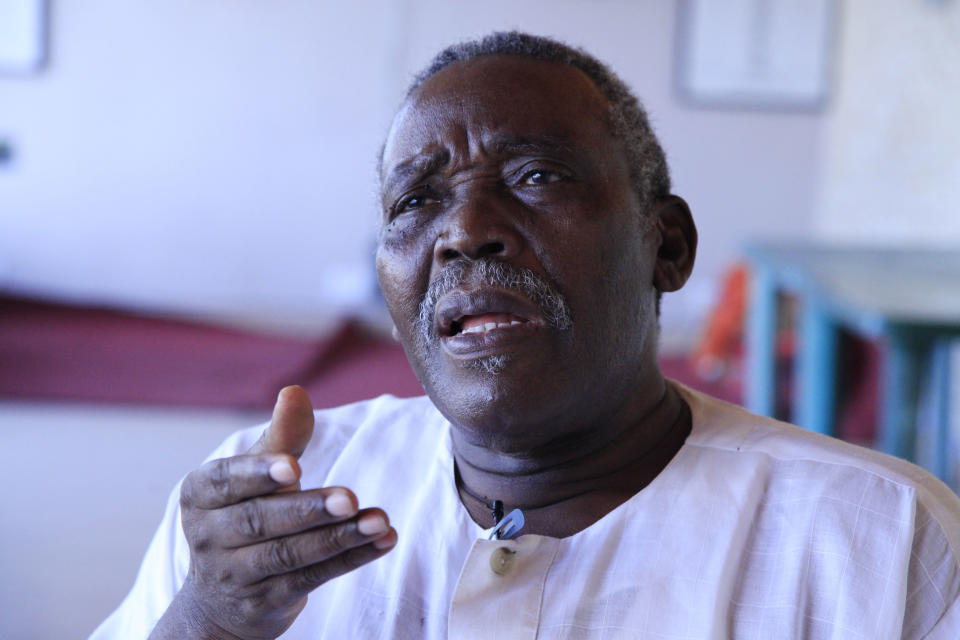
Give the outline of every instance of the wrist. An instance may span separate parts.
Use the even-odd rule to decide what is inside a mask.
[[[178,592],[150,635],[149,640],[245,640],[237,636],[227,632],[214,622],[210,618],[194,594],[193,586],[189,578]]]

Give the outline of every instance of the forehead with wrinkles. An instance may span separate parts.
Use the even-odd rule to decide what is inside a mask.
[[[425,81],[410,97],[396,116],[384,148],[381,169],[382,186],[386,187],[397,178],[409,173],[428,170],[435,164],[449,162],[451,152],[467,152],[472,155],[481,149],[486,153],[514,150],[524,145],[547,146],[571,146],[609,135],[607,101],[591,80],[580,70],[561,63],[506,56],[488,56],[450,65]]]

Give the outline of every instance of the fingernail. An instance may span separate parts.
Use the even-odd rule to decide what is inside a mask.
[[[362,517],[357,523],[357,529],[362,535],[369,536],[381,534],[387,531],[388,527],[384,518],[380,515],[373,514]]]
[[[293,484],[297,479],[296,473],[287,460],[282,460],[273,463],[269,469],[269,476],[275,481],[283,485]]]
[[[337,491],[327,496],[324,507],[328,513],[336,517],[348,516],[353,514],[355,510],[352,500],[343,491]]]
[[[390,533],[372,542],[373,545],[376,549],[383,550],[391,548],[397,544],[397,535],[395,531],[391,531]]]

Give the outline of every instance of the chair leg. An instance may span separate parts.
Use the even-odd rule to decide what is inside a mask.
[[[747,331],[746,408],[754,413],[770,417],[774,416],[776,381],[776,340],[777,306],[776,285],[772,270],[756,265],[751,279]]]
[[[930,393],[931,412],[934,436],[932,440],[931,471],[945,483],[950,483],[951,443],[950,415],[951,377],[950,365],[952,343],[948,340],[938,340],[931,350]]]
[[[917,412],[920,400],[921,381],[925,366],[929,361],[930,346],[928,342],[899,332],[893,332],[888,336],[885,346],[884,380],[881,412],[880,449],[885,452],[912,461],[916,461],[916,434]]]
[[[798,330],[800,342],[795,365],[794,386],[794,410],[793,421],[798,425],[813,431],[829,435],[836,435],[835,407],[836,401],[836,371],[837,327],[827,311],[815,296],[805,296],[801,301],[802,306]]]

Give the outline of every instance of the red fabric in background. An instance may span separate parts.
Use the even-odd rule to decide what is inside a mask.
[[[0,297],[0,397],[176,406],[266,409],[272,407],[280,387],[298,383],[308,391],[316,408],[325,408],[390,393],[404,398],[424,393],[412,372],[400,346],[392,340],[370,334],[355,322],[345,321],[338,330],[323,340],[308,340],[260,334],[97,307],[67,305],[10,297]],[[661,359],[665,375],[733,402],[739,402],[739,392],[719,384],[704,383],[693,375],[686,356]]]
[[[369,335],[348,321],[327,339],[311,340],[271,336],[177,320],[158,318],[103,308],[66,305],[6,297],[0,299],[0,397],[88,401],[203,407],[271,408],[280,388],[291,383],[305,386],[319,409],[386,393],[409,397],[423,393],[398,345]]]

